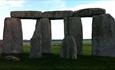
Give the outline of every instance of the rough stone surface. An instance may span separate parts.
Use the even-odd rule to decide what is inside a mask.
[[[93,46],[92,51],[93,49],[93,55],[100,56],[109,56],[113,57],[111,56],[115,57],[115,21],[113,17],[111,15],[107,14],[102,14],[104,15],[95,16],[93,17],[92,32],[92,42]]]
[[[106,10],[101,8],[85,8],[87,9],[83,9],[76,11],[75,10],[73,16],[80,17],[92,17],[96,15],[97,15],[105,14],[106,12]]]
[[[31,47],[32,45],[30,56],[28,57],[33,58],[40,58],[42,55],[42,51],[41,53],[42,49],[41,50],[42,46],[42,37],[41,24],[40,20],[38,18],[35,29],[33,36],[31,40]]]
[[[4,23],[4,27],[3,40],[3,53],[6,54],[21,54],[22,52],[22,45],[23,41],[22,34],[22,28],[20,19],[16,18],[6,18]]]
[[[3,40],[0,40],[0,54],[2,54],[3,44]]]
[[[65,17],[69,17],[73,15],[73,11],[45,11],[47,12],[43,12],[43,17],[53,19],[63,19]]]
[[[47,11],[42,13],[41,11],[12,11],[11,13],[11,17],[19,18],[24,19],[34,19],[43,18],[56,19],[61,19],[65,17],[69,17],[73,15],[73,11]]]
[[[42,53],[45,54],[50,54],[51,52],[51,23],[49,19],[47,18],[42,18],[41,17],[40,22],[42,25],[41,27],[42,31]]]
[[[73,59],[77,59],[77,47],[76,42],[74,37],[72,36],[67,35],[64,39],[62,44],[61,51],[61,56],[62,58]]]
[[[3,57],[7,60],[12,61],[19,61],[21,60],[17,57],[10,55],[8,56]]]
[[[64,30],[65,34],[64,32],[66,38],[67,35],[71,35],[75,38],[77,47],[77,53],[78,55],[82,55],[82,25],[80,17],[67,17],[69,18],[65,18],[64,21]]]
[[[11,15],[11,17],[24,19],[34,19],[41,18],[42,14],[42,12],[40,11],[12,11],[10,15]]]
[[[42,18],[38,20],[37,21],[36,26],[33,36],[31,40],[32,50],[31,48],[30,58],[38,58],[42,57],[42,54],[51,54],[51,24],[49,19],[47,18]]]

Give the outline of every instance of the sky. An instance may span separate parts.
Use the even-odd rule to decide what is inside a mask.
[[[0,39],[3,39],[3,35],[4,21],[5,17],[10,17],[10,11],[47,11],[64,10],[69,10],[76,11],[80,9],[89,8],[102,8],[106,9],[106,13],[107,13],[111,14],[115,19],[115,0],[0,0]],[[52,34],[52,39],[63,39],[64,37],[64,25],[63,20],[51,20]],[[27,20],[20,20],[22,21],[23,35],[23,39],[27,39],[27,40],[31,39],[32,36],[35,29],[36,20],[29,19],[31,20],[25,19]],[[87,17],[89,18],[81,18],[83,27],[83,38],[86,39],[91,39],[92,27],[91,29],[92,25],[92,18],[90,17],[91,18]]]

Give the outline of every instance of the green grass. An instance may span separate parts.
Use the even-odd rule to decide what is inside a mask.
[[[84,56],[78,56],[78,59],[77,60],[65,59],[60,58],[58,54],[59,54],[60,50],[60,46],[57,45],[52,47],[52,51],[54,54],[50,57],[44,57],[40,59],[29,60],[28,55],[29,57],[30,48],[31,48],[29,44],[24,44],[23,49],[24,52],[22,60],[19,62],[11,61],[7,61],[2,58],[0,58],[0,70],[52,70],[50,69],[57,70],[62,70],[60,69],[65,70],[115,70],[115,58],[109,57],[105,57],[91,56],[91,41],[89,40],[85,41],[83,43],[83,52]]]
[[[90,39],[85,39],[87,40],[83,40],[83,46],[82,51],[83,49],[83,55],[93,55],[91,54],[92,44]]]
[[[59,46],[53,46],[52,49],[52,53],[56,55],[59,55],[61,47]]]
[[[23,53],[29,54],[31,50],[31,48],[30,44],[25,44],[24,42],[23,47]]]

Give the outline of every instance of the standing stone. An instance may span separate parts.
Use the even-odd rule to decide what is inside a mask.
[[[73,59],[77,59],[77,47],[76,42],[74,37],[70,35],[67,35],[64,39],[62,44],[61,51],[61,56],[62,58]]]
[[[45,18],[40,18],[42,19],[37,20],[36,26],[33,36],[31,40],[31,44],[32,48],[31,49],[30,58],[39,58],[43,55],[41,54],[50,54],[51,52],[51,24],[49,19]]]
[[[109,56],[113,57],[111,56],[115,57],[115,21],[113,17],[111,15],[107,14],[102,14],[104,15],[95,16],[93,17],[92,32],[92,42],[93,46],[92,51],[93,49],[93,55],[100,56]]]
[[[78,55],[82,55],[82,25],[80,17],[68,17],[64,19],[64,30],[65,34],[64,32],[66,38],[67,35],[72,35],[75,39],[76,43],[77,47],[76,45],[77,49],[77,53]]]
[[[42,53],[45,54],[50,54],[51,52],[51,21],[47,18],[44,18],[40,19],[40,21],[41,25],[42,23],[41,29],[42,27]]]
[[[28,57],[33,58],[40,58],[42,55],[41,54],[42,40],[42,35],[41,26],[41,22],[38,18],[35,29],[33,36],[31,40],[31,47],[32,45],[30,56]]]
[[[3,53],[6,54],[21,54],[22,52],[22,45],[23,41],[22,32],[21,20],[17,18],[6,18],[4,23],[4,27],[3,40]]]
[[[2,54],[3,44],[3,40],[0,40],[0,54]]]

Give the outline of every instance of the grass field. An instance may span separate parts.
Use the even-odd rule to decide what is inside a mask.
[[[0,59],[0,70],[52,70],[50,69],[57,70],[62,70],[60,69],[65,70],[115,70],[115,58],[107,57],[91,56],[91,41],[89,40],[84,40],[83,43],[83,54],[85,55],[81,56],[80,57],[79,55],[77,60],[63,59],[62,59],[59,57],[60,47],[61,42],[58,41],[57,44],[55,41],[56,45],[55,46],[54,41],[52,45],[53,45],[52,49],[53,55],[49,57],[44,57],[40,59],[29,60],[28,56],[30,52],[30,48],[31,48],[29,44],[28,43],[24,43],[23,50],[24,52],[22,60],[18,62],[14,61],[7,61],[1,58]]]

